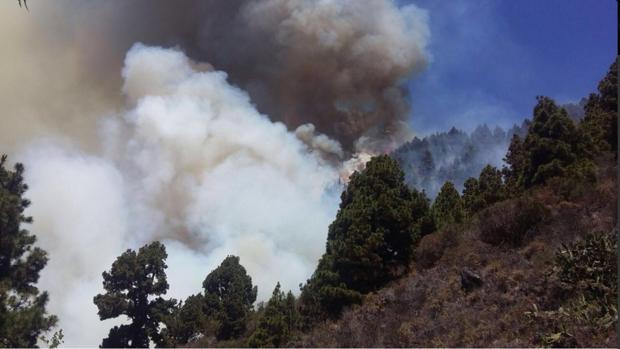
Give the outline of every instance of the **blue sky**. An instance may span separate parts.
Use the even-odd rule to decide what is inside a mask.
[[[548,95],[560,103],[576,102],[596,89],[597,84],[614,59],[617,51],[617,0],[413,0],[414,4],[429,11],[431,40],[428,50],[432,57],[427,69],[411,80],[409,86],[413,109],[410,123],[415,133],[422,134],[446,130],[453,126],[469,130],[481,123],[506,127],[530,117],[537,95]]]

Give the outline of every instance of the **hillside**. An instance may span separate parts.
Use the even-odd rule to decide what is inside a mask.
[[[528,194],[533,200],[543,203],[548,210],[548,217],[540,224],[527,231],[522,242],[516,245],[487,243],[488,225],[498,222],[506,223],[518,219],[519,211],[515,209],[518,198],[498,203],[480,213],[468,224],[451,226],[423,237],[415,251],[415,256],[410,273],[377,292],[368,294],[362,304],[344,311],[340,320],[326,322],[291,342],[290,346],[319,347],[425,347],[431,346],[452,347],[528,347],[545,345],[558,346],[617,347],[615,327],[612,319],[607,323],[589,322],[588,317],[579,322],[571,312],[563,322],[559,309],[572,309],[568,305],[573,295],[564,293],[553,267],[556,253],[563,245],[582,240],[591,232],[606,234],[612,231],[617,221],[616,161],[610,158],[597,160],[600,167],[596,186],[577,198],[566,200],[556,194],[551,185],[535,189]],[[479,275],[483,284],[468,291],[463,286],[460,274],[469,272]],[[615,263],[615,248],[612,253]]]
[[[538,96],[526,134],[513,136],[504,157],[505,165],[502,170],[486,165],[478,176],[466,179],[461,194],[453,182],[446,181],[431,202],[423,192],[409,186],[405,173],[395,155],[379,155],[369,160],[363,170],[354,173],[342,194],[338,213],[329,227],[325,249],[312,276],[302,285],[298,299],[291,293],[285,295],[278,283],[268,302],[249,312],[235,337],[226,338],[200,327],[188,326],[188,333],[207,334],[197,341],[185,335],[182,342],[192,346],[309,347],[523,347],[537,346],[582,347],[617,347],[615,332],[617,321],[617,132],[617,64],[613,63],[593,94],[588,97],[584,118],[577,123],[550,97]],[[192,312],[193,306],[187,305],[180,308],[180,314]],[[447,135],[458,138],[464,134],[452,129]]]

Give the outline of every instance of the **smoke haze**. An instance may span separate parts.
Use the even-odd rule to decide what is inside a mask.
[[[426,13],[414,6],[397,7],[392,1],[244,1],[53,1],[28,1],[30,14],[9,1],[0,3],[0,38],[4,47],[0,72],[0,101],[3,106],[0,151],[10,153],[10,160],[24,162],[34,223],[30,228],[51,259],[42,273],[39,287],[50,292],[49,312],[58,315],[67,346],[96,346],[115,321],[99,321],[92,297],[101,291],[101,275],[123,251],[159,239],[168,246],[169,297],[183,298],[200,291],[203,278],[229,254],[237,254],[259,288],[259,300],[267,299],[277,281],[292,291],[310,276],[324,247],[327,228],[337,211],[342,172],[364,163],[371,153],[393,150],[410,132],[404,124],[410,108],[401,84],[425,65],[428,34]]]

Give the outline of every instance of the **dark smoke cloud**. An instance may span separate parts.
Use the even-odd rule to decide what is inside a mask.
[[[303,124],[312,123],[318,131],[336,139],[348,150],[353,150],[354,143],[362,136],[361,148],[390,148],[408,134],[405,122],[410,107],[402,84],[407,77],[424,67],[426,60],[425,47],[429,37],[426,13],[412,5],[400,7],[390,1],[304,1],[284,0],[248,1],[178,1],[155,0],[117,1],[88,1],[60,0],[52,3],[32,1],[31,6],[39,31],[55,37],[60,32],[79,50],[77,59],[86,74],[116,97],[120,80],[119,72],[124,54],[136,40],[151,45],[178,46],[196,61],[207,62],[228,73],[232,82],[247,91],[260,111],[276,121],[282,121],[292,130]]]
[[[234,11],[232,27],[214,23],[201,29],[207,39],[196,42],[208,44],[199,48],[201,53],[209,54],[211,37],[226,38],[226,42],[216,46],[216,54],[206,59],[231,74],[232,79],[244,87],[258,104],[259,108],[275,119],[282,120],[291,128],[311,121],[320,131],[338,139],[348,150],[362,135],[375,139],[393,139],[398,138],[409,109],[401,83],[403,79],[424,66],[425,58],[424,49],[427,37],[425,17],[416,7],[398,9],[392,2],[370,1],[326,1],[318,2],[271,0],[269,1],[240,3]],[[222,28],[236,28],[228,35]]]

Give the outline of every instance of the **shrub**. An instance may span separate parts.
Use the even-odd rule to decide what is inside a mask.
[[[596,301],[607,306],[615,305],[617,297],[617,271],[616,248],[616,240],[613,234],[596,233],[587,235],[585,239],[568,246],[563,245],[556,255],[555,264],[555,270],[558,274],[561,286],[572,293],[577,292],[584,295],[585,299],[589,301]]]
[[[595,233],[588,235],[582,240],[567,246],[563,245],[556,253],[554,265],[550,274],[559,286],[560,292],[551,292],[551,304],[558,300],[555,310],[541,311],[535,305],[533,311],[528,311],[525,315],[531,320],[544,327],[537,338],[543,346],[566,347],[579,347],[586,343],[597,343],[597,339],[606,339],[617,322],[617,269],[616,240],[614,234]]]
[[[417,264],[424,268],[430,268],[442,257],[445,250],[446,249],[457,244],[457,232],[452,229],[452,227],[449,227],[425,236],[420,241],[415,251],[414,259]]]
[[[494,245],[508,244],[514,246],[519,245],[523,240],[526,234],[536,227],[547,218],[550,214],[549,210],[541,203],[527,198],[519,198],[514,200],[501,202],[483,211],[479,225],[481,241]]]

